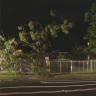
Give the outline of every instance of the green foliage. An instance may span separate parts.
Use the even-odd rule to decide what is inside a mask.
[[[91,11],[93,13],[95,13],[96,11],[96,4],[92,4]]]
[[[88,58],[88,52],[86,51],[86,47],[85,46],[81,46],[79,47],[77,48],[79,49],[75,48],[71,51],[70,51],[68,55],[69,55],[68,58],[72,60],[87,60]]]
[[[1,41],[5,41],[4,37],[1,35],[0,36],[0,41],[3,40]]]
[[[30,30],[34,30],[34,22],[32,21],[30,21],[28,25],[30,28]]]
[[[68,21],[68,20],[65,19],[63,22],[63,24],[54,23],[50,24],[48,24],[44,29],[40,23],[36,21],[36,22],[31,21],[27,24],[26,25],[22,25],[22,29],[20,25],[19,29],[18,27],[19,30],[23,29],[21,30],[23,31],[19,32],[20,41],[21,41],[32,49],[32,51],[28,54],[25,55],[29,56],[27,57],[34,60],[35,64],[34,66],[36,66],[33,68],[39,67],[37,68],[42,68],[39,66],[37,66],[41,64],[39,63],[41,59],[45,59],[45,56],[49,56],[48,49],[50,45],[48,42],[49,42],[49,38],[51,35],[51,38],[58,37],[58,33],[62,30],[64,34],[68,34],[69,33],[69,29],[73,27],[73,23]],[[50,15],[54,17],[56,14],[55,15],[54,11],[51,10]],[[30,28],[27,30],[25,30],[25,28],[26,26]],[[31,38],[32,41],[27,41]]]
[[[43,62],[45,61],[39,58],[36,60],[34,60],[32,64],[34,68],[34,72],[36,76],[47,77],[51,76],[50,75],[50,73],[48,73],[44,67]],[[39,61],[39,62],[38,63],[38,61]]]
[[[96,53],[96,2],[93,4],[92,5],[90,9],[91,9],[91,12],[86,12],[84,18],[85,18],[85,22],[88,22],[89,26],[87,30],[87,34],[86,35],[83,39],[88,41],[89,42],[89,46],[85,49],[89,52],[90,52],[90,55],[92,51],[92,53]]]
[[[85,22],[89,22],[89,14],[91,13],[87,12],[86,12],[84,16],[85,20]]]
[[[23,41],[24,38],[21,32],[19,32],[20,41]]]
[[[48,26],[46,26],[45,29],[46,32],[50,31],[48,30]]]
[[[47,49],[47,47],[44,43],[43,45],[43,49]]]
[[[42,31],[41,33],[41,37],[43,40],[47,40],[47,35],[45,31]],[[39,34],[39,36],[40,36],[40,35]]]
[[[55,14],[51,9],[50,14],[50,15],[54,17],[55,15]]]
[[[13,44],[17,45],[17,41],[16,43],[15,38],[14,38],[12,39],[11,39],[7,41],[4,42],[5,48],[5,49],[9,50],[11,50],[9,49],[14,50],[13,46],[11,45]]]
[[[0,37],[0,49],[6,48],[5,47],[4,43],[5,41],[5,40],[3,36],[1,34]]]
[[[20,41],[25,42],[25,43],[29,44],[28,39],[25,32],[23,31],[21,32],[19,32]]]
[[[89,38],[87,37],[83,37],[84,40],[87,40]]]
[[[68,24],[68,20],[65,19],[63,22],[65,25]]]
[[[32,21],[30,21],[28,25],[29,27],[34,25],[34,22]]]
[[[51,35],[54,37],[58,37],[58,34],[59,30],[63,30],[61,31],[65,33],[65,34],[69,34],[69,33],[68,29],[73,27],[73,23],[71,22],[69,22],[65,20],[64,23],[65,24],[61,24],[57,25],[59,24],[55,25],[57,24],[51,25],[53,24],[49,25],[48,26],[48,27],[50,30]]]
[[[50,77],[50,73],[48,73],[45,69],[41,68],[38,67],[39,71],[35,72],[35,76],[44,77]]]
[[[37,41],[36,44],[38,47],[40,45],[40,41]]]
[[[65,56],[60,54],[60,56],[59,54],[57,58],[60,59],[65,59],[66,57]]]
[[[22,26],[18,26],[18,30],[23,30],[23,27]]]
[[[16,40],[15,39],[14,37],[13,39],[5,40],[2,46],[6,46],[4,47],[0,50],[0,54],[2,57],[2,61],[0,65],[0,67],[1,67],[6,70],[10,72],[12,71],[12,64],[15,64],[16,67],[20,62],[16,62],[19,60],[20,61],[18,57],[22,54],[21,53],[20,50],[17,50],[16,47],[18,44]]]
[[[68,26],[71,28],[73,27],[73,23],[71,22],[70,21]]]

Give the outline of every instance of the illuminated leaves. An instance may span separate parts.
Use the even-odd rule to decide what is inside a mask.
[[[68,26],[71,28],[73,27],[73,23],[71,22],[70,21]]]
[[[30,31],[30,35],[33,41],[34,40],[38,40],[42,37],[40,37],[40,33],[37,31],[36,33],[32,31]]]
[[[0,41],[3,40],[1,41],[5,41],[5,39],[1,34],[0,37]]]
[[[62,24],[61,27],[62,31],[66,34],[68,34],[69,33],[68,28],[68,26],[64,24]]]
[[[65,24],[50,24],[49,23],[48,28],[50,32],[52,37],[58,37],[58,33],[61,29],[62,31],[63,32],[66,34],[69,34],[69,28],[72,28],[73,27],[73,23],[68,21],[68,20],[65,19],[63,23]]]
[[[34,30],[34,27],[35,25],[33,21],[30,21],[28,24],[28,25],[30,29],[30,30]]]
[[[34,25],[32,25],[31,27],[30,25],[30,30],[34,30]]]
[[[43,45],[43,49],[47,49],[47,47],[44,43]]]
[[[55,14],[51,9],[50,14],[50,15],[54,17],[55,15]]]
[[[27,28],[28,26],[29,28],[28,30],[24,30],[25,33],[28,33],[28,36],[31,37],[32,42],[29,43],[29,44],[26,42],[28,42],[27,35],[21,32],[19,32],[20,41],[24,41],[22,42],[26,43],[33,49],[32,52],[29,57],[31,58],[35,58],[36,61],[36,58],[40,58],[44,56],[48,49],[47,46],[48,48],[48,44],[46,43],[50,42],[48,39],[48,37],[51,35],[54,39],[54,37],[58,37],[58,33],[62,31],[63,32],[66,34],[67,34],[70,32],[68,31],[70,27],[71,29],[73,26],[72,22],[69,22],[66,18],[63,22],[63,24],[59,24],[55,22],[52,23],[47,25],[47,27],[46,25],[44,29],[43,26],[37,21],[35,22],[31,21],[27,24]],[[50,14],[50,15],[54,17],[56,15],[56,11],[52,11],[51,9]],[[24,28],[26,29],[25,25]],[[19,29],[21,28],[22,30],[21,26]]]
[[[88,12],[86,12],[84,16],[85,22],[89,22],[89,17],[90,13]]]
[[[32,59],[36,59],[37,55],[34,51],[31,55]]]
[[[90,51],[90,52],[94,52],[95,53],[96,52],[96,48],[92,48]]]
[[[68,29],[66,29],[64,30],[65,34],[69,34],[69,33]]]
[[[33,21],[30,21],[28,25],[29,27],[33,25],[34,25]]]
[[[22,41],[28,44],[29,44],[28,39],[28,37],[27,37],[25,32],[19,32],[20,41]]]
[[[35,51],[37,48],[37,46],[35,44],[32,46]]]
[[[20,41],[23,41],[24,37],[20,31],[19,33]]]
[[[21,50],[17,50],[13,52],[13,55],[18,56],[23,54],[23,51]]]
[[[85,49],[90,52],[96,53],[96,2],[93,4],[92,5],[90,9],[91,9],[91,12],[86,12],[84,16],[85,20],[85,22],[88,22],[89,26],[87,30],[87,34],[86,35],[83,39],[88,41],[90,43],[88,47]]]
[[[18,26],[18,30],[23,30],[24,29],[23,26]]]
[[[15,49],[18,43],[17,42],[15,39],[15,38],[11,39],[10,39],[6,41],[5,39],[4,44],[5,48],[1,50],[0,49],[0,53],[2,56],[3,61],[1,65],[3,66],[1,67],[7,70],[7,71],[11,71],[12,64],[15,63],[15,65],[17,65],[16,61],[18,58],[16,57],[20,55],[21,54],[18,54],[22,52],[17,52],[17,50]]]
[[[48,28],[51,28],[53,26],[50,24],[49,23]]]
[[[10,45],[15,41],[15,38],[12,39],[7,41]]]
[[[87,40],[89,38],[87,37],[83,37],[84,40]]]
[[[38,47],[40,45],[40,41],[37,41],[36,44]]]
[[[4,41],[5,43],[5,38],[1,35],[0,36],[0,49],[5,48]]]
[[[13,44],[17,45],[17,41],[16,43],[15,38],[14,38],[12,39],[11,39],[7,41],[4,42],[5,48],[8,50],[10,50],[10,48],[13,49],[15,48],[11,45]]]
[[[65,25],[68,24],[68,20],[65,19],[63,22]]]
[[[47,40],[47,33],[44,31],[41,32],[41,37],[43,40]]]
[[[48,32],[48,26],[46,26],[45,29],[46,32]]]
[[[91,11],[93,13],[95,13],[96,11],[96,4],[92,4]]]

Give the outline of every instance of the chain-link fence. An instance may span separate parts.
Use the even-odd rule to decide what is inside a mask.
[[[50,68],[50,73],[59,73],[70,72],[74,72],[87,71],[96,71],[96,61],[94,60],[88,60],[84,61],[86,60],[80,61],[71,61],[59,60],[55,59],[57,60],[50,60],[50,65],[49,70]]]

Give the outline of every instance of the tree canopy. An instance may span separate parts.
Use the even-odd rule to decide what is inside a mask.
[[[33,58],[34,56],[35,55],[38,57],[42,57],[45,58],[45,56],[48,56],[47,52],[49,48],[50,47],[51,47],[49,39],[49,35],[50,36],[53,38],[54,38],[58,37],[58,33],[61,31],[65,34],[69,34],[69,29],[72,28],[73,24],[72,20],[71,22],[66,19],[64,19],[62,24],[58,24],[57,22],[52,22],[54,23],[49,24],[43,28],[41,24],[37,21],[33,22],[34,21],[31,21],[27,24],[23,24],[19,26],[18,25],[18,29],[22,32],[19,32],[20,41],[24,43],[26,45],[30,46],[32,48],[32,52],[31,55],[33,55],[32,58],[34,59],[36,59],[36,57],[34,58]],[[56,13],[52,10],[51,9],[50,15],[54,17],[55,15],[56,17]],[[29,37],[30,35],[31,39],[32,42],[29,41]],[[29,30],[28,28],[29,26]],[[27,31],[26,29],[27,27]]]
[[[45,59],[46,56],[50,56],[49,57],[53,55],[48,52],[49,50],[50,48],[51,50],[51,46],[50,42],[49,37],[53,38],[57,38],[58,37],[58,33],[61,32],[63,32],[65,34],[69,34],[69,29],[73,27],[73,22],[71,21],[67,21],[69,20],[65,19],[61,22],[63,22],[62,24],[58,24],[58,22],[53,22],[44,27],[37,21],[31,21],[27,24],[23,24],[19,26],[18,27],[19,31],[20,30],[19,34],[20,40],[20,42],[22,42],[24,46],[29,46],[32,50],[31,52],[26,55],[33,60],[34,68],[37,68],[37,66],[42,65],[40,61],[43,59]],[[51,10],[50,15],[54,17],[55,16],[57,15],[55,11]],[[38,67],[39,69],[41,68],[39,67]],[[53,51],[52,49],[51,51]]]
[[[90,9],[90,12],[86,12],[84,16],[85,20],[85,23],[86,21],[89,25],[89,27],[88,27],[86,36],[84,37],[85,38],[83,39],[88,41],[88,47],[85,49],[87,50],[91,53],[96,53],[96,2],[93,4],[92,5]]]

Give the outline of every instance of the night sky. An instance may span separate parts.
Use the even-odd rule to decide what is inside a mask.
[[[18,38],[18,32],[17,26],[22,25],[20,24],[25,24],[32,20],[32,21],[36,21],[37,20],[44,26],[52,22],[52,17],[50,15],[50,10],[57,10],[63,18],[68,19],[73,19],[75,24],[75,28],[72,30],[75,32],[73,32],[79,39],[78,38],[78,43],[82,45],[83,44],[84,44],[82,37],[83,38],[86,32],[87,28],[86,24],[84,22],[84,13],[88,11],[90,11],[91,4],[95,2],[96,0],[0,0],[1,10],[0,10],[1,15],[1,19],[0,20],[1,24],[0,29],[3,29],[5,36],[15,37]],[[60,19],[58,16],[57,21]]]

